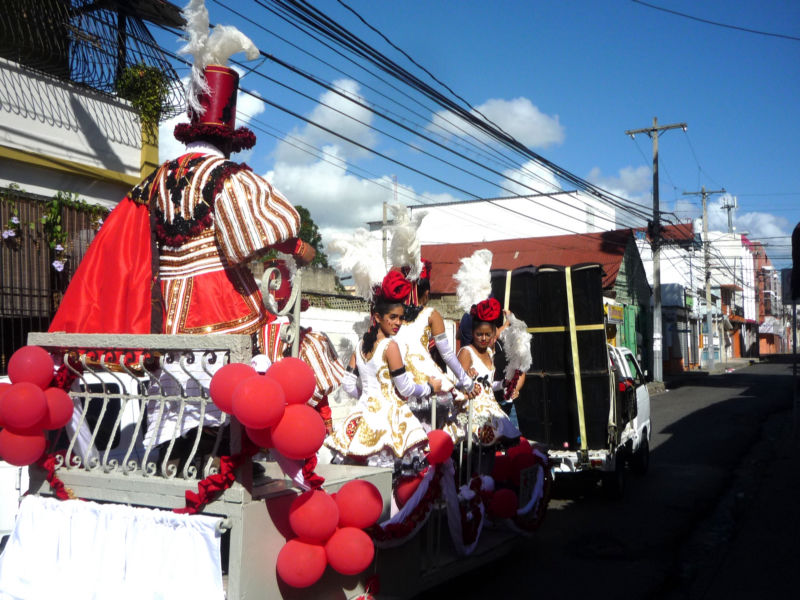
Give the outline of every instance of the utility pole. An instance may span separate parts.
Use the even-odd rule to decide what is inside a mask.
[[[705,276],[705,288],[707,315],[706,316],[709,342],[707,352],[708,356],[707,365],[710,372],[713,368],[714,364],[713,347],[713,323],[711,297],[710,246],[710,242],[708,234],[708,220],[707,197],[712,194],[725,193],[725,189],[713,191],[706,191],[704,185],[699,192],[684,192],[683,195],[702,195],[703,223],[704,258]],[[720,338],[721,352],[724,347],[724,343],[722,338]]]
[[[660,274],[660,220],[658,166],[658,142],[659,132],[679,128],[686,131],[687,127],[686,123],[679,123],[659,126],[655,116],[652,127],[634,130],[627,130],[625,133],[633,138],[636,134],[645,133],[653,140],[653,222],[651,238],[651,244],[653,256],[654,308],[653,315],[653,380],[659,382],[663,380],[662,337],[661,281]]]
[[[733,228],[732,219],[732,211],[738,208],[738,200],[736,196],[732,197],[726,197],[722,199],[721,204],[721,208],[727,211],[728,234],[732,234],[734,232]]]

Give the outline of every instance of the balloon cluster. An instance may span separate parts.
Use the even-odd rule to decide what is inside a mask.
[[[73,401],[65,391],[56,387],[50,387],[54,371],[53,359],[43,348],[36,346],[25,346],[16,351],[11,357],[8,364],[8,374],[12,383],[0,383],[0,458],[15,466],[28,466],[40,458],[47,446],[46,430],[60,429],[70,421],[73,413]]]
[[[498,487],[489,500],[487,507],[490,515],[496,518],[512,518],[517,514],[518,498],[516,491],[520,485],[521,475],[524,470],[537,464],[538,460],[534,454],[532,445],[523,437],[518,445],[508,449],[505,454],[500,452],[496,453],[493,468],[491,475]]]
[[[429,450],[426,456],[428,463],[433,466],[441,464],[448,460],[452,455],[454,448],[454,441],[445,431],[437,429],[427,433]],[[394,487],[394,496],[398,507],[401,508],[406,504],[418,489],[424,478],[424,471],[412,476],[400,478]]]
[[[322,490],[314,490],[303,493],[294,500],[289,509],[289,524],[297,537],[288,541],[279,553],[276,566],[278,575],[288,585],[298,588],[308,587],[320,580],[328,564],[339,573],[346,575],[355,575],[364,571],[371,563],[374,557],[374,545],[372,539],[362,530],[376,523],[383,510],[383,501],[377,488],[365,480],[352,480],[344,485],[337,493],[331,495]]]
[[[299,358],[287,357],[272,364],[263,375],[259,375],[251,366],[243,363],[232,363],[224,366],[212,377],[209,390],[210,396],[219,409],[234,416],[245,426],[248,437],[261,448],[274,448],[290,459],[300,460],[309,458],[317,452],[323,443],[326,433],[324,422],[316,410],[307,404],[315,391],[316,383],[313,370]]]

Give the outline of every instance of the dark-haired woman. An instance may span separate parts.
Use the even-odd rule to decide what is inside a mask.
[[[472,339],[470,344],[461,348],[458,357],[463,369],[468,373],[473,373],[482,389],[472,400],[472,429],[473,439],[482,446],[492,446],[503,440],[512,441],[522,434],[514,425],[495,399],[494,389],[502,389],[503,381],[494,382],[494,352],[492,347],[499,327],[503,325],[503,312],[497,299],[490,298],[472,307],[470,312],[472,319]]]
[[[465,403],[474,387],[473,380],[464,370],[451,347],[445,331],[444,321],[440,313],[434,308],[427,306],[430,296],[430,262],[424,261],[425,266],[417,283],[417,304],[406,305],[405,309],[404,322],[397,335],[397,341],[403,354],[404,362],[415,383],[425,383],[431,376],[441,380],[441,391],[429,397],[408,399],[409,406],[425,425],[431,426],[431,399],[436,398],[436,428],[445,430],[456,443],[464,439],[464,430],[458,424],[457,419],[458,407]],[[440,366],[430,353],[432,344],[444,364]],[[454,383],[445,371],[449,366],[456,378]]]
[[[343,383],[344,388],[350,395],[360,398],[357,406],[326,440],[325,445],[334,452],[334,461],[394,468],[395,475],[416,475],[425,465],[424,453],[428,442],[427,433],[401,396],[427,397],[439,390],[442,383],[432,377],[423,385],[415,384],[406,371],[398,344],[392,339],[400,327],[404,311],[403,303],[390,293],[377,297],[372,312],[373,324],[359,343],[351,359]]]

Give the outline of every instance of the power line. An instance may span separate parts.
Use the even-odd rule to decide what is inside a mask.
[[[648,3],[641,0],[632,0],[633,2],[653,9],[696,21],[724,28],[731,29],[761,35],[786,39],[796,41],[800,41],[800,37],[791,36],[789,35],[763,31],[723,23],[702,18]]]
[[[393,75],[438,104],[450,110],[465,121],[499,142],[546,168],[558,176],[601,200],[618,206],[624,210],[635,211],[627,200],[594,185],[562,168],[529,149],[509,135],[485,120],[479,118],[416,77],[352,34],[332,19],[304,2],[289,2],[285,0],[272,0],[272,4],[306,24],[312,27],[321,34],[367,60],[383,71]]]

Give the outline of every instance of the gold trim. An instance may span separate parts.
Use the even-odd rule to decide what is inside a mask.
[[[0,146],[0,158],[14,160],[24,163],[51,169],[71,174],[84,176],[113,183],[123,184],[132,187],[140,182],[139,176],[127,175],[117,171],[86,165],[73,161],[44,154],[31,152],[30,151]]]

